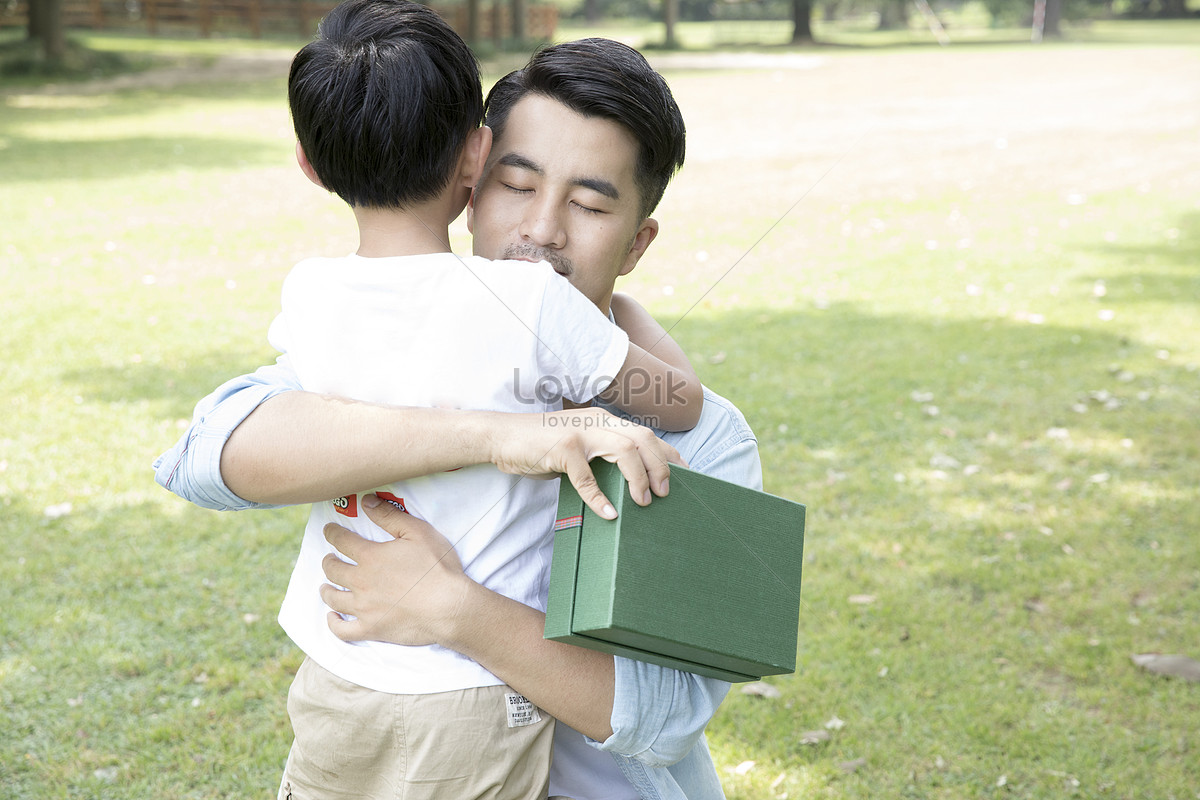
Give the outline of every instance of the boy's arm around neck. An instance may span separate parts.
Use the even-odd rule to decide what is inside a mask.
[[[614,294],[611,303],[611,310],[618,325],[630,336],[630,350],[624,366],[608,389],[599,396],[602,401],[614,405],[631,414],[653,421],[653,427],[673,431],[689,430],[699,421],[703,399],[703,390],[698,377],[683,350],[645,309],[628,295]]]

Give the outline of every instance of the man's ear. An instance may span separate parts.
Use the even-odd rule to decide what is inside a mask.
[[[659,224],[654,218],[646,218],[642,222],[631,244],[630,249],[622,266],[617,275],[622,276],[629,274],[636,266],[638,262],[659,232]]]
[[[323,189],[326,188],[309,161],[300,142],[297,141],[295,150],[297,162],[301,170],[308,178],[312,182]]]

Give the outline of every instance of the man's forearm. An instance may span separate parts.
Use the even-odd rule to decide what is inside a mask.
[[[266,400],[235,429],[222,449],[220,464],[221,476],[230,490],[248,501],[276,504],[317,502],[411,478],[489,461],[490,434],[496,413],[427,408],[397,408],[357,402],[293,390]]]
[[[597,741],[604,741],[612,735],[611,720],[614,697],[614,659],[610,655],[543,638],[545,615],[540,612],[472,582],[459,615],[458,629],[440,643],[472,658],[550,715]]]

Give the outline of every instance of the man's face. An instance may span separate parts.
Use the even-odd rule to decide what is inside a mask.
[[[606,313],[617,277],[631,271],[658,231],[657,222],[640,216],[640,197],[634,178],[639,147],[631,134],[620,125],[605,119],[586,117],[545,96],[531,93],[513,105],[502,136],[494,141],[488,163],[466,212],[476,256],[549,261],[553,267]]]

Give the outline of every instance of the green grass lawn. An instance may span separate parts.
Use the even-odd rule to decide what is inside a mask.
[[[770,679],[778,699],[732,692],[708,732],[729,798],[1200,798],[1200,685],[1143,672],[1129,658],[1143,652],[1200,653],[1200,51],[1152,36],[1150,43],[1070,43],[1039,47],[828,48],[718,68],[662,57],[689,126],[688,162],[656,214],[664,230],[625,286],[672,328],[709,384],[741,406],[760,439],[767,489],[809,505],[798,673]],[[0,447],[0,785],[8,798],[272,798],[291,737],[283,702],[300,657],[274,622],[302,529],[303,510],[223,515],[192,508],[155,486],[149,463],[177,438],[197,399],[224,380],[274,358],[265,340],[283,274],[302,256],[349,251],[355,241],[350,213],[307,183],[295,167],[282,78],[122,90],[10,88],[0,99]],[[1196,24],[1174,23],[1172,39],[1200,38]]]

